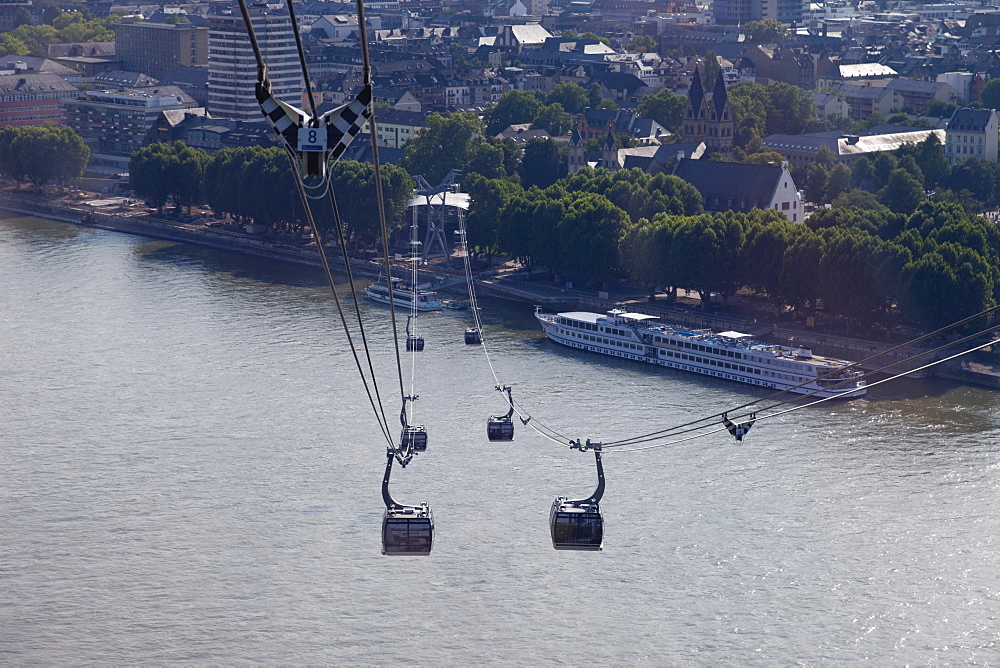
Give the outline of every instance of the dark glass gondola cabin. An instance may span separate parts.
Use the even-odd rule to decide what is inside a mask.
[[[482,343],[482,338],[480,330],[476,328],[467,328],[465,331],[465,343],[470,345],[474,345]]]
[[[408,335],[406,341],[406,351],[424,351],[424,341],[423,337],[412,335]]]
[[[558,550],[570,550],[599,551],[603,549],[603,520],[599,504],[586,501],[575,501],[560,497],[553,502],[550,514],[550,528],[553,547]]]
[[[425,556],[430,554],[432,548],[434,531],[433,517],[427,503],[420,506],[396,506],[386,509],[383,517],[382,532],[382,554],[392,556]]]
[[[557,497],[553,503],[550,513],[550,530],[553,546],[556,550],[571,550],[598,551],[603,549],[603,519],[599,504],[605,490],[605,481],[601,453],[601,444],[588,440],[584,446],[579,440],[570,445],[582,451],[594,449],[598,481],[598,485],[595,491],[589,498],[573,500],[565,497]]]
[[[505,416],[492,416],[488,419],[487,432],[489,441],[512,441],[514,437],[514,425],[510,415]]]
[[[415,426],[408,426],[403,429],[401,440],[401,448],[405,451],[412,443],[412,448],[414,452],[422,452],[426,451],[427,445],[427,433],[425,427],[419,425]]]

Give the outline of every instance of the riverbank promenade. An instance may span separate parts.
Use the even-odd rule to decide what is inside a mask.
[[[916,337],[915,333],[902,330],[882,333],[878,340],[838,332],[836,324],[822,324],[777,313],[768,302],[750,295],[736,295],[724,304],[703,304],[696,293],[680,291],[670,299],[665,295],[650,296],[649,292],[628,283],[613,283],[601,289],[578,285],[543,272],[529,272],[509,260],[478,269],[474,276],[477,293],[539,306],[549,310],[584,310],[603,312],[616,308],[653,315],[665,321],[694,329],[731,330],[743,332],[769,341],[814,349],[818,353],[857,361],[886,352],[862,367],[871,371],[892,364],[891,374],[908,371],[929,362],[931,358],[911,359],[928,349],[942,344],[942,340],[929,342],[926,348],[908,347],[885,353],[898,344]],[[0,209],[8,212],[148,237],[204,246],[225,251],[318,267],[322,266],[316,245],[311,239],[291,236],[267,237],[230,222],[217,220],[202,208],[187,216],[164,216],[137,200],[74,191],[46,192],[9,186],[0,189]],[[986,352],[963,364],[959,359],[933,368],[933,376],[1000,389],[1000,356]],[[467,292],[462,258],[453,256],[449,264],[439,261],[420,267],[418,280],[441,292],[453,291],[460,296]],[[349,258],[353,275],[371,280],[385,274],[383,261],[369,257]],[[343,255],[338,247],[326,246],[327,259],[334,271],[345,271]],[[405,271],[408,265],[396,256],[393,273]],[[943,351],[934,356],[941,359],[949,354]]]

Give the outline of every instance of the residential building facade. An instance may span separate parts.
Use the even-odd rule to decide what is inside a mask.
[[[946,128],[945,153],[951,163],[955,164],[970,157],[976,157],[995,162],[998,157],[998,115],[996,110],[961,108],[955,110]]]
[[[256,61],[247,36],[247,31],[239,10],[209,16],[208,53],[208,111],[214,116],[239,120],[263,120],[255,95],[257,76]],[[275,96],[290,104],[301,106],[303,92],[302,75],[291,24],[286,9],[256,4],[249,7],[252,24],[267,67],[267,71]]]
[[[56,74],[42,73],[30,73],[22,71],[7,75],[0,75],[0,127],[14,126],[43,125],[50,122],[62,125],[65,121],[63,106],[64,102],[78,98],[82,93],[75,87]]]
[[[142,146],[147,135],[164,110],[196,108],[196,102],[177,87],[165,86],[154,88],[144,88],[119,91],[88,91],[80,98],[66,102],[67,125],[75,130],[91,148],[91,170],[119,173],[127,170],[128,157]]]
[[[417,112],[389,109],[387,110],[379,110],[376,116],[377,135],[380,145],[384,145],[390,148],[402,148],[414,137],[427,127],[424,114]],[[366,123],[360,134],[367,137],[370,133],[370,126]]]
[[[208,27],[194,26],[190,23],[168,24],[138,21],[114,24],[116,51],[116,56],[120,62],[121,69],[143,73],[161,79],[182,67],[208,64]]]

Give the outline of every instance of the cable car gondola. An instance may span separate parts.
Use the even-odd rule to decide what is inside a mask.
[[[412,452],[425,452],[427,447],[427,433],[425,427],[420,424],[415,426],[405,426],[402,432],[401,441],[401,447],[404,452],[408,451],[412,448]]]
[[[598,477],[598,485],[593,495],[587,499],[571,500],[564,497],[557,497],[553,503],[550,513],[550,531],[554,549],[563,550],[599,551],[603,549],[603,519],[599,505],[605,486],[600,444],[592,444],[588,441],[586,445],[581,447],[578,442],[574,447],[584,450],[590,448],[594,448]]]
[[[466,328],[464,337],[465,343],[471,345],[477,345],[482,343],[482,336],[480,330],[474,327]]]
[[[387,464],[382,486],[382,495],[386,507],[382,524],[382,554],[388,556],[425,556],[430,554],[433,544],[434,528],[433,517],[428,504],[424,503],[418,506],[408,506],[397,503],[390,495],[388,486],[394,455],[390,449],[387,453]]]
[[[514,437],[514,426],[512,418],[514,411],[513,403],[511,395],[511,387],[496,388],[502,392],[507,394],[507,400],[510,408],[506,415],[496,416],[492,416],[488,419],[487,426],[487,433],[489,441],[512,441]]]
[[[410,315],[407,320],[406,331],[406,352],[417,351],[423,351],[424,347],[424,340],[422,336],[418,336],[412,333],[411,332],[411,321],[416,316]]]

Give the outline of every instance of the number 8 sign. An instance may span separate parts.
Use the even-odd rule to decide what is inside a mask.
[[[298,130],[298,151],[303,152],[325,152],[327,149],[327,134],[324,128],[303,127]]]

